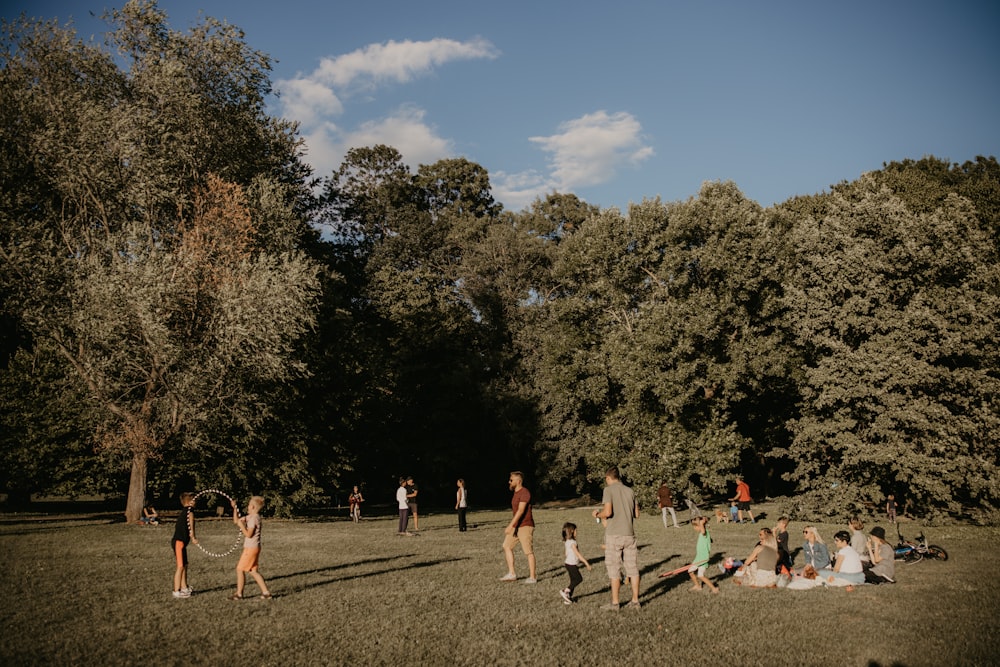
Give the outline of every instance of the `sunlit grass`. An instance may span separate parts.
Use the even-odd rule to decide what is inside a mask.
[[[229,601],[237,554],[216,560],[190,547],[192,599],[172,599],[171,526],[144,528],[94,519],[57,520],[0,515],[0,552],[3,556],[0,660],[2,664],[114,665],[137,664],[387,665],[642,664],[659,661],[681,665],[891,665],[995,664],[1000,651],[998,608],[1000,588],[992,574],[997,530],[971,527],[927,528],[931,541],[949,549],[950,561],[900,566],[895,586],[813,591],[745,590],[722,580],[720,596],[689,592],[685,575],[661,579],[656,574],[688,562],[694,551],[694,533],[687,525],[665,531],[656,515],[639,519],[643,610],[613,614],[598,609],[609,598],[600,545],[602,534],[584,509],[536,510],[539,583],[533,586],[498,582],[505,569],[500,547],[507,511],[472,512],[468,533],[458,533],[453,513],[422,515],[419,537],[396,537],[394,517],[367,519],[356,525],[345,520],[265,520],[262,572],[276,598]],[[564,606],[557,591],[565,585],[560,528],[567,519],[580,525],[580,550],[596,564],[577,590],[577,605]],[[755,542],[755,526],[712,525],[715,555],[745,556]],[[225,550],[232,539],[232,523],[202,521],[201,538],[212,550]],[[793,522],[791,532],[794,547],[802,525]],[[526,576],[526,563],[518,552],[519,575]],[[258,592],[250,581],[247,596]]]

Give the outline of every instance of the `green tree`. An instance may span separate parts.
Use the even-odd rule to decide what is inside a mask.
[[[103,416],[99,439],[106,450],[127,451],[131,469],[126,516],[137,519],[145,497],[149,461],[181,445],[193,447],[222,432],[221,421],[250,433],[268,413],[260,383],[278,382],[306,371],[295,359],[296,341],[312,323],[317,284],[315,267],[294,247],[308,234],[297,207],[306,190],[293,127],[264,114],[264,100],[269,91],[267,57],[245,46],[239,29],[206,18],[185,35],[171,30],[154,2],[131,2],[110,17],[113,28],[104,47],[81,43],[69,29],[21,21],[10,26],[0,76],[0,149],[4,163],[0,204],[0,255],[9,304],[38,345],[57,353],[74,371]]]
[[[782,327],[781,271],[788,259],[781,238],[781,222],[744,197],[732,183],[705,185],[696,199],[665,205],[655,199],[631,206],[627,218],[613,208],[590,218],[560,245],[555,272],[561,291],[550,303],[549,335],[544,339],[543,407],[548,435],[559,448],[559,473],[598,476],[607,465],[619,463],[632,480],[650,491],[663,478],[677,488],[724,490],[730,473],[745,467],[755,480],[764,454],[783,439],[782,424],[795,389]]]
[[[1000,285],[995,248],[969,200],[952,193],[929,195],[907,187],[902,199],[882,183],[925,182],[925,171],[915,170],[908,174],[872,174],[836,188],[824,201],[819,216],[801,219],[791,235],[800,255],[787,294],[794,329],[807,363],[802,384],[801,418],[793,422],[794,439],[786,453],[797,463],[791,477],[798,482],[807,509],[862,507],[894,493],[908,502],[910,511],[958,513],[966,506],[997,507],[997,454],[989,436],[998,429],[998,322]]]

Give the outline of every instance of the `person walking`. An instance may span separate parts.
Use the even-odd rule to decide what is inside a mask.
[[[467,532],[467,522],[466,517],[468,505],[467,490],[464,479],[457,479],[456,508],[458,515],[458,528],[460,532]]]
[[[640,577],[637,562],[637,543],[634,528],[634,521],[640,515],[633,490],[622,483],[617,465],[606,470],[601,510],[593,510],[592,515],[597,519],[604,519],[606,523],[605,540],[606,550],[605,561],[611,589],[611,602],[601,607],[606,610],[617,611],[620,607],[621,572],[623,568],[632,588],[632,596],[625,608],[632,609],[640,609],[639,593]]]
[[[673,527],[678,527],[677,516],[674,508],[671,489],[667,486],[666,481],[663,481],[657,492],[658,500],[658,505],[661,511],[664,528],[668,528],[667,519],[668,510],[672,520]]]
[[[518,471],[510,472],[509,481],[509,489],[513,491],[512,502],[513,517],[510,522],[505,528],[505,536],[502,546],[508,570],[507,574],[501,577],[501,581],[515,581],[517,578],[515,572],[513,547],[519,543],[523,552],[527,558],[529,570],[529,577],[522,582],[526,584],[537,584],[536,573],[536,562],[533,550],[533,537],[534,523],[531,508],[531,495],[529,491],[523,484],[523,474]]]
[[[750,488],[742,476],[736,476],[736,495],[728,500],[737,502],[738,512],[738,524],[744,521],[744,513],[745,511],[751,523],[756,523],[750,507],[751,497]]]

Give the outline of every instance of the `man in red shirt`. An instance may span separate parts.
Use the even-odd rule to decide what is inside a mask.
[[[737,501],[738,514],[737,512],[738,522],[743,523],[743,513],[746,512],[751,523],[756,523],[750,507],[751,498],[749,485],[744,480],[742,476],[736,476],[736,495],[728,500],[733,501]]]
[[[515,471],[510,474],[509,481],[509,489],[513,491],[512,504],[513,518],[505,529],[505,536],[503,544],[503,549],[509,573],[501,577],[501,581],[516,581],[513,547],[520,542],[522,550],[527,557],[529,569],[529,577],[522,582],[526,584],[537,584],[536,573],[536,564],[532,542],[534,525],[531,508],[531,496],[529,490],[523,486],[523,476],[521,472]]]

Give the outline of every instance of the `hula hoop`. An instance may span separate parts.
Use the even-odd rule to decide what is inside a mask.
[[[216,558],[221,558],[229,555],[239,547],[244,538],[243,532],[239,530],[236,542],[226,551],[221,553],[212,552],[206,549],[199,543],[196,546],[207,555]],[[230,501],[230,504],[236,507],[235,513],[238,518],[239,514],[238,506],[232,498],[227,494],[217,489],[204,489],[195,494],[193,501],[196,502],[198,498],[203,495],[213,493],[224,497]],[[189,516],[189,533],[193,533],[192,527],[193,515],[193,511]]]

